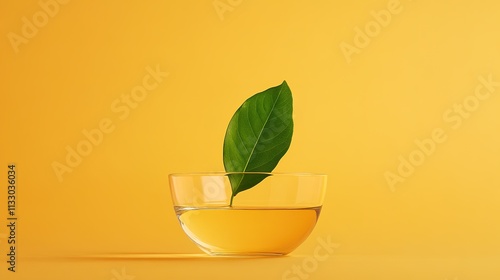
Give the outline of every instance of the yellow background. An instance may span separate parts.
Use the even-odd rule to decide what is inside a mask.
[[[69,1],[38,27],[35,35],[16,46],[7,34],[22,35],[23,24],[44,8],[34,1],[4,1],[0,6],[0,105],[0,169],[6,178],[7,163],[15,162],[18,170],[18,236],[19,274],[6,273],[6,264],[2,260],[1,273],[12,279],[113,279],[112,269],[124,266],[139,279],[184,279],[182,273],[189,279],[202,279],[204,273],[224,270],[220,277],[242,273],[251,278],[268,279],[281,279],[281,273],[304,256],[311,255],[319,238],[329,237],[340,245],[331,264],[320,263],[310,279],[326,279],[334,274],[340,279],[402,279],[418,270],[425,279],[493,279],[500,275],[500,270],[482,266],[481,258],[494,259],[500,255],[500,148],[500,86],[455,129],[442,115],[473,96],[480,76],[500,82],[500,2],[485,1],[376,0],[370,1],[124,1]],[[307,171],[329,174],[329,182],[325,205],[318,224],[310,238],[289,258],[266,260],[217,260],[184,257],[144,262],[85,264],[44,262],[46,257],[111,253],[157,253],[196,254],[200,252],[183,233],[174,215],[168,189],[167,173],[222,170],[222,144],[226,126],[237,107],[250,95],[281,83],[286,78],[294,96],[295,130],[291,148],[275,170],[284,172]],[[398,173],[399,155],[407,159],[418,148],[414,141],[432,137],[433,129],[442,129],[447,137],[408,178],[391,189],[386,180],[386,172]],[[107,118],[115,127],[78,165],[58,179],[52,163],[66,164],[67,146],[73,148],[86,139],[81,130],[94,130]],[[170,73],[126,117],[112,110],[112,104],[142,84],[148,67]],[[356,47],[357,28],[364,30],[375,22],[373,13],[388,9],[391,4],[400,8],[377,33],[375,28],[367,44],[346,57],[341,48],[342,42]],[[6,217],[6,182],[0,194],[0,216],[2,224]],[[4,225],[0,229],[0,253],[6,253]],[[436,258],[460,258],[471,262],[432,262]],[[227,10],[218,13],[214,3],[226,6]],[[194,271],[189,262],[207,269]]]

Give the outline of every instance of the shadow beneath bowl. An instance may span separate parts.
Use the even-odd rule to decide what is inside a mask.
[[[222,259],[226,260],[231,259],[266,259],[285,258],[290,256],[285,255],[275,256],[260,256],[256,255],[246,256],[213,256],[206,254],[201,253],[199,254],[173,253],[101,253],[97,254],[89,254],[70,256],[63,256],[58,258],[77,260],[177,260],[200,259],[206,259],[213,260]]]

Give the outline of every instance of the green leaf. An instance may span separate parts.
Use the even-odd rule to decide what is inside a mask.
[[[292,93],[284,80],[281,85],[270,88],[251,97],[244,102],[235,113],[229,123],[226,132],[223,149],[223,159],[226,172],[271,172],[289,148],[293,132],[293,121],[292,117],[293,107]],[[229,175],[232,191],[231,204],[234,197],[240,192],[251,188],[266,178],[270,174],[244,174],[236,173]]]

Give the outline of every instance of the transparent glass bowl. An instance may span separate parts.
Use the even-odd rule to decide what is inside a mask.
[[[319,216],[325,195],[327,176],[322,174],[300,173],[274,173],[245,172],[241,173],[203,173],[169,174],[170,188],[175,211],[183,230],[194,242],[197,246],[210,255],[260,256],[269,255],[284,255],[289,253],[301,244],[309,235],[315,226]],[[258,176],[266,178],[252,188],[239,193],[234,198],[232,205],[230,205],[232,191],[228,176]]]

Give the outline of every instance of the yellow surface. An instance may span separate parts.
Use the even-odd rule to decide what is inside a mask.
[[[0,263],[0,279],[119,279],[122,267],[138,279],[212,279],[207,275],[242,276],[238,279],[280,279],[287,270],[309,256],[310,279],[326,279],[326,274],[341,279],[499,279],[500,246],[500,144],[500,49],[498,1],[375,0],[371,1],[247,1],[239,0],[195,1],[4,1],[0,7],[0,107],[0,176],[7,177],[7,163],[17,163],[17,241],[18,273],[7,272],[6,256]],[[274,259],[147,258],[103,259],[44,259],[49,256],[131,253],[196,254],[200,252],[183,233],[175,217],[167,187],[167,173],[222,170],[222,143],[227,123],[238,106],[251,95],[286,79],[294,95],[295,134],[289,151],[276,170],[322,172],[329,174],[329,187],[321,217],[310,238],[288,258]],[[319,238],[329,238],[340,246],[323,262],[314,258]],[[0,199],[0,224],[7,223],[7,178],[4,178]],[[7,255],[7,226],[0,227],[0,255]]]

